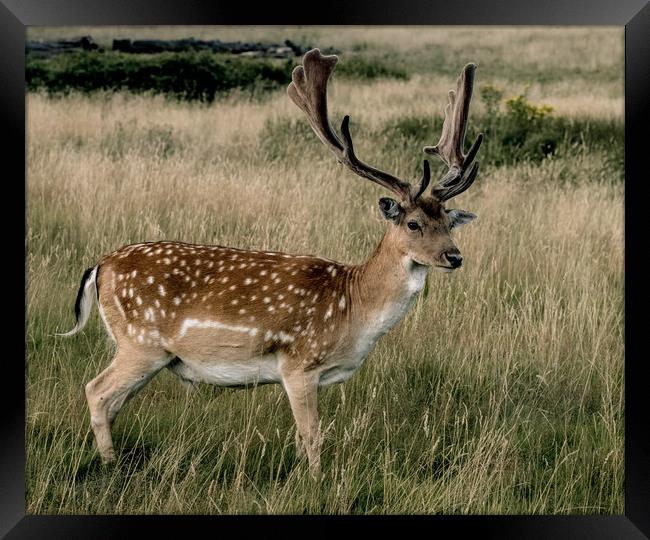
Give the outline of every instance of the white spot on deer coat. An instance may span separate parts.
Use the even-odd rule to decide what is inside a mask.
[[[224,330],[242,333],[247,333],[251,336],[251,330],[255,331],[253,335],[257,334],[257,329],[240,325],[231,325],[208,319],[204,320],[196,319],[185,319],[182,324],[178,334],[177,339],[184,337],[189,329],[213,329]]]
[[[121,305],[117,296],[115,295],[113,295],[113,299],[116,306],[118,310],[123,318],[126,318],[126,315]]]

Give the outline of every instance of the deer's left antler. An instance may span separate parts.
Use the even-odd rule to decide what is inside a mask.
[[[483,139],[483,133],[479,134],[467,154],[463,154],[463,149],[466,133],[476,65],[471,63],[465,66],[457,81],[456,90],[449,90],[449,102],[445,109],[445,118],[439,142],[434,146],[427,146],[423,149],[425,153],[439,157],[449,168],[448,173],[432,188],[432,193],[441,203],[459,194],[468,189],[475,179],[478,171],[478,162],[473,163]]]

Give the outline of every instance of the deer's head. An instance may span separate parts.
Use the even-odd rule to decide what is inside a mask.
[[[380,211],[389,222],[391,237],[401,251],[416,263],[435,267],[444,271],[451,271],[461,266],[463,257],[451,238],[451,231],[475,218],[473,213],[446,207],[446,201],[466,190],[475,181],[479,163],[474,161],[483,138],[481,133],[466,155],[463,149],[476,65],[467,64],[458,79],[456,90],[450,90],[441,137],[437,145],[424,147],[424,153],[438,156],[450,169],[430,190],[430,172],[428,160],[424,160],[422,181],[417,185],[413,185],[390,174],[363,163],[355,155],[349,127],[349,116],[345,116],[341,125],[341,138],[331,127],[327,112],[327,82],[339,58],[335,55],[323,56],[317,48],[305,54],[302,65],[294,69],[288,91],[289,96],[305,113],[313,129],[322,142],[333,152],[338,160],[358,175],[368,179],[392,191],[395,197],[382,197],[379,201]]]

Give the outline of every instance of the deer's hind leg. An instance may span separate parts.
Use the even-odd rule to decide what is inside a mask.
[[[100,455],[103,463],[109,463],[115,460],[115,455],[111,433],[111,428],[116,416],[124,404],[157,374],[173,357],[163,350],[148,348],[142,348],[125,345],[119,346],[117,352],[110,365],[96,377],[85,385],[85,391],[91,417],[91,426],[93,430]]]

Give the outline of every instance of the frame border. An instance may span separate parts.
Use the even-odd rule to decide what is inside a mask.
[[[397,6],[386,0],[371,5],[332,3],[316,17],[305,15],[300,6],[260,5],[254,10],[243,3],[191,0],[191,7],[177,0],[140,0],[103,2],[99,0],[0,0],[0,55],[3,75],[0,79],[0,124],[10,129],[12,137],[5,140],[5,162],[13,166],[12,179],[22,178],[23,239],[14,234],[10,245],[21,243],[26,258],[27,211],[26,204],[25,83],[24,79],[26,26],[49,25],[265,24],[426,25],[625,25],[625,174],[625,294],[626,310],[625,333],[626,358],[625,365],[625,516],[395,516],[391,517],[319,516],[258,516],[241,518],[234,516],[25,516],[25,385],[10,384],[0,394],[4,406],[0,429],[0,500],[0,536],[12,539],[42,537],[107,538],[122,534],[187,534],[189,527],[219,527],[220,532],[253,532],[304,533],[315,519],[327,523],[327,532],[367,532],[370,524],[393,524],[457,535],[474,531],[489,538],[635,538],[650,538],[650,432],[644,410],[644,382],[640,340],[643,336],[642,318],[628,316],[642,310],[648,287],[638,276],[643,254],[632,249],[633,233],[643,198],[645,130],[649,117],[650,75],[650,5],[643,0],[593,1],[587,0],[527,2],[489,0],[479,3],[468,0],[445,1],[401,0]],[[13,382],[20,380],[21,365],[8,355],[4,368]],[[0,214],[7,220],[6,229],[15,228],[17,221],[6,210],[20,211],[17,202]],[[27,260],[22,272],[17,268],[10,283],[26,283]],[[26,287],[20,300],[25,310],[22,332],[26,334]],[[20,332],[18,319],[6,322],[14,335]],[[10,294],[21,295],[19,287],[13,287]]]

